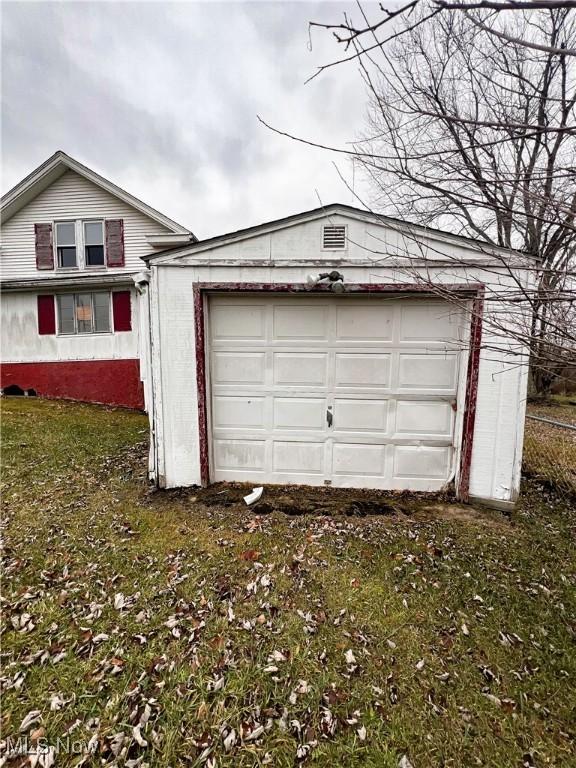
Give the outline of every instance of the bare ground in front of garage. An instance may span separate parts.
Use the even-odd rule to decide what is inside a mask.
[[[145,417],[132,413],[67,403],[7,399],[2,404],[3,492],[5,527],[2,658],[2,748],[15,765],[28,765],[16,748],[59,750],[55,765],[200,766],[415,766],[565,766],[573,763],[576,656],[576,508],[536,484],[528,485],[516,511],[510,517],[458,504],[448,497],[267,486],[259,504],[248,509],[241,500],[251,486],[222,484],[205,490],[151,492],[145,481],[147,428]],[[65,744],[79,744],[80,753],[67,755]]]
[[[418,521],[429,519],[454,519],[478,521],[486,526],[501,527],[506,531],[510,528],[507,517],[495,511],[458,502],[451,493],[421,493],[380,491],[376,490],[286,485],[266,485],[260,499],[248,506],[254,515],[261,516],[276,512],[289,517],[305,516],[369,518],[367,522],[371,525],[373,517],[384,517],[395,522],[411,520]],[[158,494],[159,503],[163,495],[173,496],[183,504],[192,504],[209,508],[225,508],[231,512],[244,513],[247,505],[243,499],[255,488],[254,484],[221,482],[213,484],[207,488],[182,489]]]

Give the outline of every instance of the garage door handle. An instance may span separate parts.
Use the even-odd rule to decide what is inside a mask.
[[[329,427],[331,427],[333,422],[333,415],[331,411],[327,409],[326,414],[326,418],[328,426]]]

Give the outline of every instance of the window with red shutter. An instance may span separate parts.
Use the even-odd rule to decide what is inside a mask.
[[[35,239],[36,265],[38,270],[54,270],[54,256],[52,238],[52,223],[38,223],[34,225],[35,227]]]
[[[58,335],[111,333],[110,302],[110,291],[100,292],[64,293],[57,295],[58,325]]]
[[[70,221],[63,221],[55,222],[54,231],[55,246],[57,261],[57,267],[63,269],[76,269],[78,266],[76,240],[76,222],[72,220]]]
[[[40,335],[54,335],[56,331],[55,308],[53,295],[38,295],[37,298],[38,322],[38,331]]]
[[[105,221],[106,237],[106,259],[108,267],[123,267],[125,264],[124,249],[124,227],[122,219],[112,220]]]
[[[131,320],[131,296],[130,291],[119,291],[112,294],[113,304],[114,332],[132,331]]]

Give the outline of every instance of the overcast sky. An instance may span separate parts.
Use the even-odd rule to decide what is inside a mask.
[[[305,85],[318,66],[342,55],[328,33],[316,30],[309,50],[308,20],[341,21],[343,10],[354,10],[353,3],[234,2],[230,3],[3,2],[2,7],[2,131],[3,165],[2,192],[7,190],[59,148],[204,237],[269,220],[334,201],[353,203],[353,198],[335,172],[334,161],[349,175],[350,168],[343,158],[301,145],[270,132],[258,123],[257,114],[279,128],[327,144],[343,146],[362,132],[366,106],[363,87],[355,66],[340,66]]]

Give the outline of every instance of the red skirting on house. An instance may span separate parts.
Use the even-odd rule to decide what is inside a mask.
[[[66,361],[27,363],[1,363],[0,368],[0,384],[2,388],[12,385],[18,385],[22,390],[33,389],[39,397],[59,398],[139,409],[144,409],[143,385],[140,380],[139,361],[135,358],[114,360]]]

